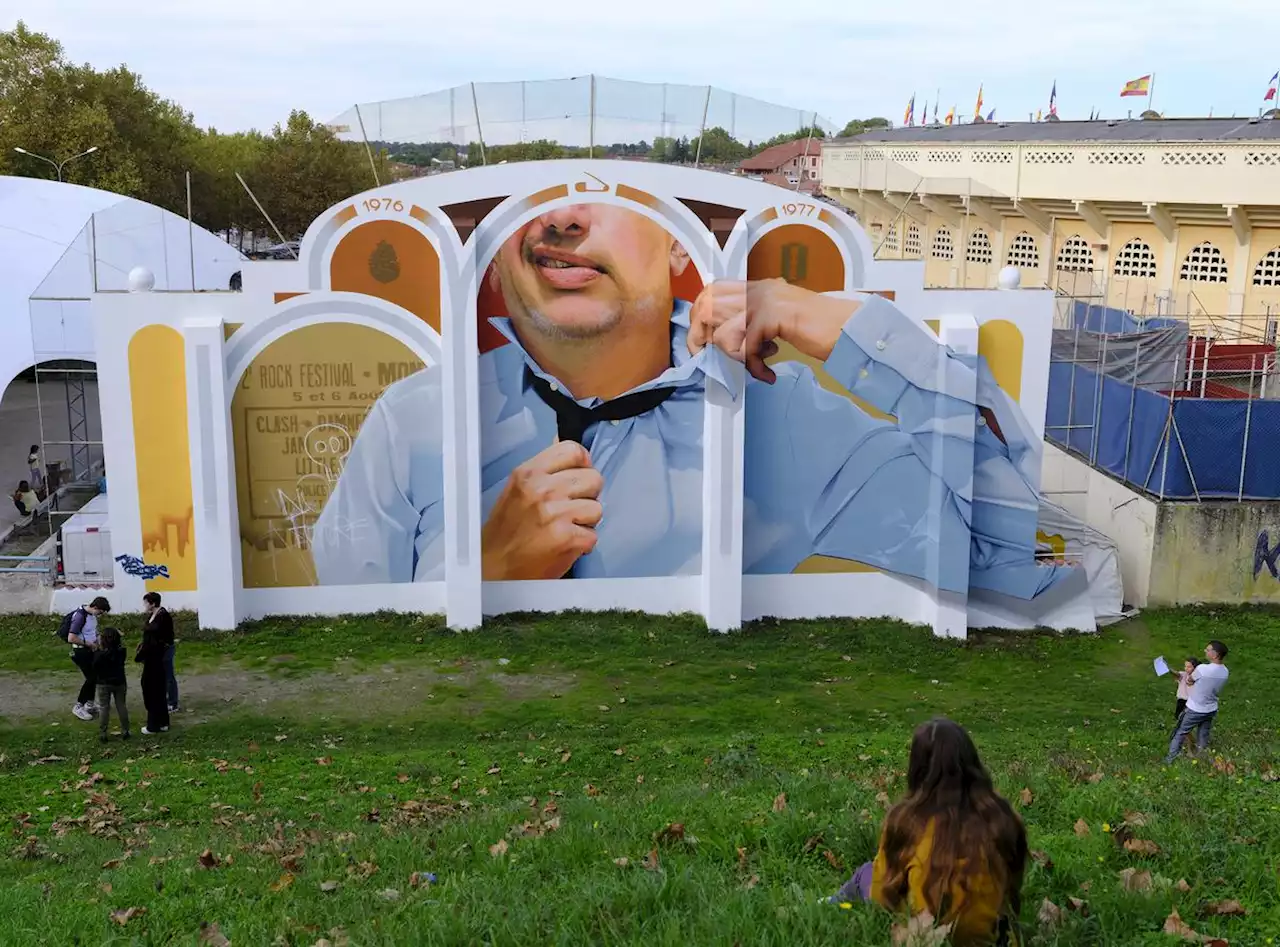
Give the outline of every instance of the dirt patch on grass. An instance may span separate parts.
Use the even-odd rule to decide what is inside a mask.
[[[294,716],[299,712],[342,720],[404,719],[437,700],[460,697],[473,701],[499,700],[519,702],[568,692],[576,683],[575,675],[513,674],[494,672],[486,662],[469,662],[465,669],[443,671],[391,665],[360,671],[326,671],[285,677],[249,670],[231,662],[190,675],[179,672],[183,722],[199,723],[247,712],[269,716]],[[66,672],[0,673],[0,691],[6,698],[0,705],[0,719],[13,726],[42,720],[76,722],[70,711],[82,678],[69,666]],[[137,679],[130,679],[129,712],[137,718],[144,713]]]

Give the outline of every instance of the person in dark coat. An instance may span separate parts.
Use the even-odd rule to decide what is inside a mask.
[[[142,640],[135,655],[135,662],[142,664],[141,687],[147,722],[141,733],[145,735],[152,735],[168,731],[170,722],[168,705],[165,657],[172,634],[172,625],[170,621],[167,638],[162,622],[152,622],[150,614],[143,630]]]
[[[179,695],[174,666],[176,643],[174,625],[171,614],[161,604],[161,594],[156,592],[149,592],[144,595],[144,611],[147,616],[147,625],[155,627],[160,638],[167,643],[164,661],[165,667],[167,701],[169,713],[173,713],[179,710]]]

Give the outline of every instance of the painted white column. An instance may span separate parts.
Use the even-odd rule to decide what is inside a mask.
[[[707,380],[704,425],[703,520],[701,594],[702,613],[710,631],[726,632],[740,628],[742,621],[742,594],[745,401],[745,372],[735,364],[731,380],[737,390],[732,393],[716,382]]]
[[[933,601],[932,625],[935,636],[962,639],[967,638],[968,618],[968,592],[954,593],[937,589],[936,584],[932,591]],[[978,324],[972,315],[943,315],[939,321],[939,337],[942,343],[960,355],[976,355],[978,351]],[[940,453],[944,451],[952,454],[946,463],[965,469],[973,469],[973,441],[945,440],[938,434],[932,449]],[[931,520],[940,517],[946,499],[944,486],[940,478],[934,478],[928,507]],[[933,544],[926,574],[937,575],[941,566],[942,544]],[[976,403],[976,374],[972,391],[951,391],[952,396]],[[940,354],[938,362],[939,390],[943,390],[944,358]],[[950,546],[946,552],[968,556],[969,545],[967,534],[963,552]],[[962,452],[968,456],[954,457],[955,452]],[[940,535],[940,529],[935,526],[934,533]]]
[[[234,455],[229,406],[230,401],[224,354],[224,322],[220,316],[187,318],[183,324],[186,364],[186,374],[199,606],[199,624],[202,629],[230,630],[236,628],[241,614],[239,604],[242,575]]]
[[[442,319],[443,500],[445,515],[445,614],[447,627],[457,631],[479,628],[483,618],[482,587],[480,477],[480,432],[478,402],[478,330],[476,302],[479,276],[474,256],[464,268],[452,293],[452,300],[464,299],[464,305],[443,306]]]
[[[1232,236],[1235,249],[1229,268],[1228,301],[1228,316],[1242,317],[1244,313],[1246,292],[1250,273],[1249,269],[1251,246],[1251,234],[1243,239],[1233,232]],[[1240,331],[1244,330],[1243,318],[1239,324]]]

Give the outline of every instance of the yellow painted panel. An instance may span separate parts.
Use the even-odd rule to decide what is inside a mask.
[[[984,357],[999,387],[1015,402],[1020,402],[1021,383],[1024,352],[1024,339],[1017,326],[1006,320],[990,320],[979,327],[979,354]]]
[[[129,366],[138,490],[138,501],[144,560],[150,565],[165,565],[170,578],[147,580],[146,587],[153,592],[192,591],[197,588],[196,558],[186,392],[184,343],[181,334],[169,326],[153,325],[138,330],[129,343]]]

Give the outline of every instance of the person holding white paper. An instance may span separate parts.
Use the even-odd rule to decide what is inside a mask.
[[[1193,685],[1186,700],[1185,710],[1174,731],[1165,763],[1170,765],[1178,755],[1184,738],[1194,730],[1199,752],[1207,749],[1208,741],[1219,706],[1219,695],[1229,676],[1229,671],[1223,663],[1228,652],[1227,646],[1219,640],[1213,640],[1205,648],[1207,663],[1196,667],[1186,676]]]

